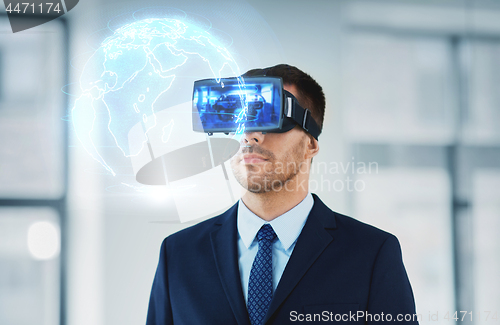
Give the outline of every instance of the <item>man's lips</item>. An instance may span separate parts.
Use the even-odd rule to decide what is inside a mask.
[[[262,163],[267,161],[268,160],[263,157],[258,155],[252,154],[245,154],[244,156],[243,154],[242,161],[246,164],[253,164]]]

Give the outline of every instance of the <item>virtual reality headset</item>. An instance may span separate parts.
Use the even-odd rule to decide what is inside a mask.
[[[281,133],[289,131],[298,125],[317,140],[321,131],[317,124],[312,117],[310,110],[302,107],[291,93],[283,89],[283,82],[280,77],[256,76],[235,78],[209,79],[195,81],[193,93],[193,131],[204,132],[210,135],[214,133],[262,132]]]

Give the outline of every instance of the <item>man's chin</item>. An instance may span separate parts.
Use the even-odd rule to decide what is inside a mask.
[[[244,177],[236,177],[236,179],[241,186],[248,191],[255,194],[260,194],[264,193],[269,192],[268,186],[266,186],[266,181],[265,181],[263,176],[253,175],[248,175],[246,172]]]
[[[278,192],[282,191],[285,187],[286,181],[281,180],[277,179],[272,180],[266,179],[261,179],[260,178],[258,182],[255,178],[253,179],[247,179],[247,183],[245,184],[244,188],[246,188],[249,192],[257,194],[261,194],[273,192]]]
[[[263,190],[265,189],[259,188],[247,188],[247,191],[253,194],[263,194],[267,192],[267,191]]]

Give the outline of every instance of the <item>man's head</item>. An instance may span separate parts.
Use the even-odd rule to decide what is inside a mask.
[[[318,141],[298,125],[290,131],[282,133],[274,133],[248,132],[243,135],[240,144],[240,151],[233,158],[231,163],[234,174],[239,183],[251,193],[262,193],[288,191],[308,191],[308,185],[310,161],[318,152],[319,148]],[[247,72],[242,76],[268,76],[279,77],[283,79],[284,88],[295,96],[301,106],[310,110],[313,118],[321,129],[323,123],[325,107],[325,98],[321,86],[307,74],[292,66],[282,64],[264,69],[255,69]]]
[[[322,87],[309,75],[295,67],[285,64],[280,64],[272,67],[261,69],[253,69],[246,72],[242,77],[259,76],[281,77],[285,86],[293,86],[297,92],[293,93],[301,106],[310,110],[313,117],[321,131],[323,124],[326,102]]]

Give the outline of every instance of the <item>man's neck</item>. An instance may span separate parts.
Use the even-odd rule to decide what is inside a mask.
[[[290,210],[299,204],[308,194],[308,188],[307,186],[303,189],[292,191],[287,191],[283,189],[280,191],[271,191],[263,193],[254,193],[246,191],[242,198],[242,200],[247,207],[254,213],[261,218],[267,221],[270,221],[276,218]]]

